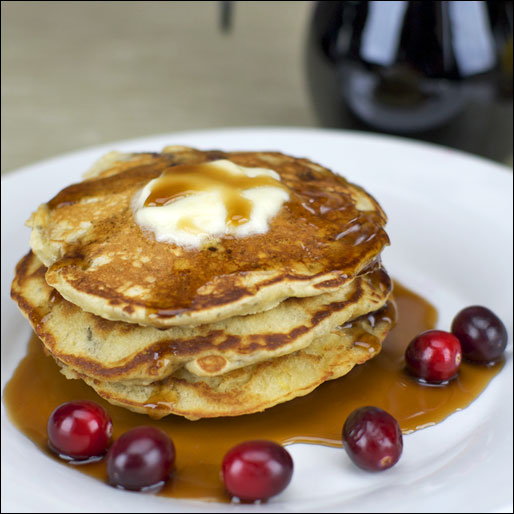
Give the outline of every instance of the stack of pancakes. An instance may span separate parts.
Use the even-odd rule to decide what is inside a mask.
[[[362,189],[309,160],[295,158],[276,152],[237,152],[201,151],[185,147],[166,147],[162,153],[107,154],[85,176],[85,180],[64,189],[31,216],[31,250],[18,264],[11,294],[45,346],[68,378],[81,378],[109,402],[158,418],[173,413],[192,419],[253,413],[306,394],[326,380],[340,377],[378,353],[382,342],[395,321],[391,281],[381,264],[380,253],[389,242],[384,226],[387,218],[376,201]],[[269,168],[277,172],[291,194],[266,233],[243,237],[214,237],[198,249],[160,242],[135,223],[131,203],[135,194],[162,172],[180,164],[197,164],[225,158],[241,166]]]

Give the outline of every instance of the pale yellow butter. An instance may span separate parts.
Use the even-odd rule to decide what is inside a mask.
[[[171,243],[182,246],[199,247],[210,239],[215,239],[228,235],[239,237],[245,237],[268,232],[270,220],[278,214],[283,204],[289,199],[289,193],[280,181],[280,175],[271,169],[263,168],[251,168],[238,165],[228,160],[219,160],[208,163],[208,166],[216,167],[218,171],[235,176],[257,177],[262,176],[271,177],[277,185],[266,185],[233,191],[251,202],[251,209],[249,218],[238,224],[228,223],[226,198],[231,192],[229,181],[208,182],[203,190],[189,192],[163,205],[155,206],[145,206],[145,202],[159,183],[160,178],[152,180],[134,196],[132,206],[135,220],[142,228],[153,232],[157,241]]]

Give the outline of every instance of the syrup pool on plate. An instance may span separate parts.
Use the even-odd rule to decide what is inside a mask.
[[[481,366],[463,362],[457,378],[446,385],[438,387],[421,385],[404,371],[404,352],[409,342],[421,332],[435,327],[437,316],[435,308],[418,295],[395,282],[394,295],[398,311],[398,324],[384,341],[381,353],[363,365],[357,366],[346,376],[326,382],[309,394],[269,409],[262,413],[233,417],[192,421],[173,415],[157,420],[108,404],[81,380],[68,380],[61,374],[52,358],[45,355],[40,341],[35,335],[30,340],[26,357],[21,361],[4,391],[4,402],[11,421],[43,451],[53,458],[58,459],[47,447],[47,420],[53,409],[62,403],[75,400],[92,400],[103,406],[112,417],[114,441],[130,429],[142,425],[153,425],[168,433],[176,447],[176,465],[172,477],[158,494],[178,498],[190,498],[214,501],[230,501],[220,478],[220,469],[225,453],[235,445],[247,440],[266,439],[283,444],[299,442],[341,447],[341,430],[348,415],[356,408],[371,405],[384,409],[396,418],[404,434],[438,423],[454,412],[464,408],[474,400],[501,369],[503,361],[493,366]],[[107,483],[106,465],[104,461],[79,466],[59,461]]]

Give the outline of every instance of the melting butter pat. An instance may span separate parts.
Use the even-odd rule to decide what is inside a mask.
[[[182,246],[199,247],[208,239],[231,235],[237,237],[243,237],[267,232],[272,218],[277,215],[282,206],[289,198],[288,189],[280,182],[280,175],[271,169],[240,166],[229,160],[218,160],[210,162],[192,165],[180,165],[171,167],[164,171],[161,176],[151,181],[133,197],[133,209],[135,220],[141,227],[154,233],[157,241],[172,243]]]

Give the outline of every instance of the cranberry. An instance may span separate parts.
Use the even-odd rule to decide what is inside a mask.
[[[403,440],[400,428],[395,418],[385,411],[377,407],[368,406],[355,409],[345,421],[342,434],[343,446],[351,459],[358,467],[370,471],[381,471],[392,467],[400,458],[403,448]]]
[[[76,460],[85,460],[104,455],[106,451],[112,435],[112,421],[107,412],[98,404],[88,401],[76,401],[62,404],[51,413],[47,424],[48,442],[50,449],[64,458]]]
[[[429,383],[438,384],[445,382],[451,379],[457,374],[462,358],[462,352],[460,342],[455,336],[448,332],[437,330],[429,330],[420,334],[412,340],[406,350],[405,357],[408,370],[415,376],[420,379]]]
[[[278,494],[286,488],[291,479],[293,471],[293,462],[291,456],[283,447],[276,443],[264,440],[255,440],[241,443],[233,447],[225,456],[222,463],[222,477],[226,488],[230,494],[246,501],[264,500]]]
[[[109,481],[111,485],[129,490],[158,489],[169,477],[175,462],[175,450],[172,440],[162,430],[149,426],[140,426],[126,432],[114,442],[107,456],[107,469]]]
[[[471,306],[460,311],[455,317],[452,323],[452,333],[460,340],[463,356],[468,360],[475,362],[487,364],[496,362],[501,358],[507,344],[507,332],[505,327],[501,320],[490,310],[481,306]]]

